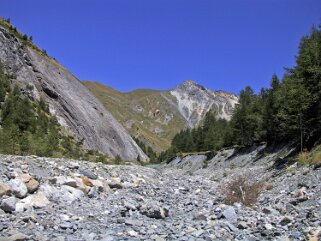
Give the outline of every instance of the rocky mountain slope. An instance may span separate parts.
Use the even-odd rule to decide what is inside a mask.
[[[295,165],[287,164],[286,160],[293,150],[287,147],[281,148],[273,152],[268,152],[265,145],[255,147],[238,149],[226,149],[213,156],[195,155],[177,158],[166,164],[154,166],[154,168],[137,166],[113,166],[72,160],[11,156],[0,156],[0,240],[100,240],[104,241],[124,240],[253,240],[319,240],[321,233],[320,224],[321,210],[321,169],[316,167],[299,167]],[[235,181],[239,174],[246,175],[250,183],[262,183],[257,203],[252,206],[245,206],[241,203],[227,204],[225,196],[229,189],[228,183]],[[244,189],[246,198],[251,195],[251,190]]]
[[[175,89],[170,91],[171,95],[176,98],[176,103],[177,108],[183,117],[190,128],[197,126],[205,116],[207,112],[211,111],[211,110],[216,112],[219,119],[220,118],[230,120],[231,117],[236,104],[238,103],[238,98],[236,95],[232,94],[222,91],[212,91],[192,81],[186,81]]]
[[[0,60],[4,65],[8,73],[14,77],[14,79],[31,99],[39,99],[41,96],[49,105],[51,114],[55,116],[60,124],[77,137],[78,141],[82,142],[85,148],[98,150],[112,157],[118,155],[127,160],[136,160],[138,156],[142,160],[147,160],[147,157],[141,150],[122,126],[105,108],[87,88],[71,73],[54,59],[47,56],[47,54],[22,36],[14,27],[2,19],[0,19]]]
[[[234,108],[238,101],[238,96],[221,91],[212,91],[192,81],[186,81],[173,90],[165,91],[160,91],[145,89],[141,89],[126,93],[120,92],[112,88],[96,82],[85,81],[84,83],[88,88],[106,107],[115,117],[119,121],[125,126],[132,135],[151,146],[157,151],[161,151],[167,149],[170,145],[171,139],[181,130],[185,128],[192,128],[196,126],[201,122],[208,111],[215,111],[220,118],[230,119]]]

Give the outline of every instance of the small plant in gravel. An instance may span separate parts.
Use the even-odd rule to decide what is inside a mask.
[[[318,168],[319,167],[321,166],[321,145],[319,145],[311,151],[309,152],[306,150],[305,150],[298,155],[297,159],[300,164],[305,165],[313,165]]]
[[[122,164],[123,162],[123,161],[119,155],[117,155],[113,161],[113,164],[118,165]]]
[[[271,183],[267,183],[265,186],[266,191],[267,190],[269,190],[273,189],[273,184]]]
[[[301,152],[298,156],[298,162],[303,165],[309,164],[311,162],[309,154],[307,151],[305,151]]]
[[[204,160],[203,165],[203,167],[204,169],[208,167],[209,162],[206,158],[206,160]]]
[[[245,174],[242,174],[233,179],[225,184],[225,187],[221,190],[225,190],[225,193],[223,193],[225,203],[229,205],[236,203],[241,203],[245,205],[246,206],[252,206],[256,203],[259,196],[259,195],[263,189],[264,186],[262,182],[258,181],[254,181],[250,180],[249,176]]]

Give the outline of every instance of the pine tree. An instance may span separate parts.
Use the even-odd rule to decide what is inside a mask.
[[[319,27],[314,26],[311,31],[311,34],[302,38],[299,49],[299,54],[296,61],[297,65],[294,69],[290,70],[290,72],[294,78],[301,80],[303,85],[304,85],[309,93],[310,101],[309,106],[303,114],[305,121],[307,134],[306,138],[309,146],[313,145],[313,143],[320,139],[321,133],[321,26]]]

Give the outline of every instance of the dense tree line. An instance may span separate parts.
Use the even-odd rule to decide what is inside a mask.
[[[32,101],[27,97],[22,94],[18,85],[13,85],[10,80],[9,76],[5,73],[3,67],[0,62],[0,153],[9,154],[30,155],[32,154],[40,156],[62,156],[79,158],[83,153],[80,144],[73,140],[71,136],[61,134],[61,131],[59,126],[55,120],[49,113],[49,109],[45,102],[41,99],[38,101]]]
[[[235,110],[230,122],[218,119],[211,113],[207,115],[203,124],[195,129],[191,130],[184,130],[177,134],[174,138],[170,149],[160,154],[159,160],[164,160],[172,157],[179,152],[189,152],[211,150],[217,150],[223,147],[234,145],[252,145],[255,143],[264,141],[270,144],[285,142],[290,142],[301,143],[304,148],[311,148],[315,143],[320,141],[321,135],[321,29],[317,27],[313,27],[310,35],[303,37],[301,41],[295,67],[286,69],[286,73],[281,80],[276,75],[272,75],[270,88],[262,88],[259,94],[254,93],[253,89],[249,86],[240,92],[240,96],[239,103]]]

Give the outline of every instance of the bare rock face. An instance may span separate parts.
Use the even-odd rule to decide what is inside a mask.
[[[49,105],[51,114],[55,115],[60,124],[73,133],[83,143],[85,148],[98,150],[112,157],[118,155],[125,160],[135,160],[139,157],[140,161],[145,161],[149,159],[132,139],[126,131],[79,80],[69,71],[53,59],[46,56],[38,50],[23,44],[8,30],[0,26],[0,61],[5,64],[6,71],[10,74],[14,75],[22,87],[24,92],[32,99],[39,99],[41,96]]]
[[[230,120],[234,109],[239,100],[237,96],[233,94],[222,91],[213,91],[206,88],[190,80],[183,83],[176,88],[169,92],[177,99],[177,108],[186,121],[189,127],[193,128],[205,117],[206,113],[213,109],[217,112],[219,118]]]

